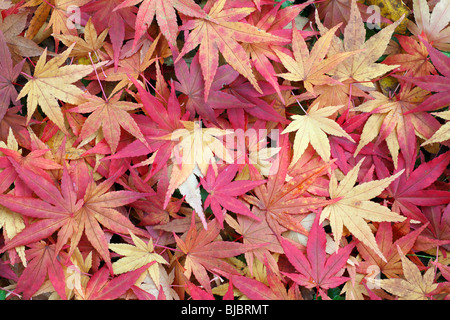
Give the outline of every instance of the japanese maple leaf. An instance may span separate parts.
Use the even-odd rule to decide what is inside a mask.
[[[104,30],[98,35],[91,16],[88,21],[84,27],[84,37],[80,38],[79,36],[69,35],[61,35],[53,34],[53,38],[54,37],[58,39],[68,47],[74,43],[76,44],[70,54],[70,56],[81,58],[83,57],[85,58],[93,54],[95,55],[91,58],[94,60],[96,59],[99,60],[101,55],[101,51],[108,33],[108,29]]]
[[[442,273],[442,276],[448,281],[450,281],[450,267],[442,264],[436,261],[435,261],[431,263],[435,264],[434,265],[438,266]]]
[[[314,182],[328,168],[328,164],[306,169],[305,171],[295,175],[289,180],[287,180],[288,170],[291,160],[289,152],[289,141],[286,135],[282,137],[280,145],[281,149],[278,155],[278,161],[273,166],[271,171],[268,176],[267,183],[256,187],[253,192],[255,196],[245,195],[243,197],[246,201],[254,206],[253,209],[256,215],[260,214],[264,216],[273,232],[278,235],[283,228],[291,230],[307,235],[308,233],[304,227],[300,223],[305,214],[322,207],[329,202],[321,197],[314,197],[308,196],[307,190]],[[250,174],[253,181],[263,180],[260,174],[255,170],[251,170]]]
[[[431,114],[440,118],[446,120],[446,123],[441,126],[431,137],[421,144],[421,146],[422,146],[433,143],[437,143],[446,141],[450,139],[450,111],[449,110],[445,111],[432,113]]]
[[[111,279],[110,280],[110,275],[106,266],[103,267],[94,274],[89,280],[85,288],[82,288],[81,292],[77,292],[79,297],[85,300],[116,300],[132,287],[142,274],[144,272],[149,268],[149,263],[137,269],[120,275]]]
[[[255,11],[247,17],[247,21],[251,24],[267,32],[286,38],[286,44],[291,43],[291,31],[284,29],[289,23],[291,23],[310,2],[298,5],[292,5],[280,10],[279,9],[282,3],[281,2],[275,7],[265,10],[261,11]],[[276,91],[282,102],[285,103],[283,98],[274,67],[271,60],[281,62],[273,49],[283,50],[282,43],[258,42],[254,43],[246,43],[242,45],[246,51],[254,65],[256,70],[260,73],[265,80],[269,82]],[[303,34],[308,35],[308,32],[302,31]]]
[[[112,153],[116,152],[119,142],[121,133],[120,128],[124,129],[138,139],[145,145],[148,145],[141,131],[129,112],[141,107],[143,105],[120,100],[122,91],[118,91],[120,92],[105,99],[89,94],[84,95],[87,101],[74,108],[68,109],[69,112],[85,113],[90,113],[83,125],[80,134],[81,146],[93,139],[95,134],[101,129],[102,132],[111,149]]]
[[[314,94],[313,86],[317,85],[332,84],[339,84],[338,81],[325,74],[329,72],[349,57],[356,54],[358,52],[343,52],[324,59],[331,44],[332,38],[338,27],[336,26],[325,33],[319,39],[314,45],[310,52],[306,43],[300,32],[296,29],[294,24],[292,31],[292,43],[293,57],[290,55],[276,49],[273,49],[288,72],[277,75],[289,81],[303,81],[306,90]]]
[[[118,254],[125,256],[112,263],[114,273],[116,275],[135,270],[145,265],[152,263],[147,270],[148,273],[158,287],[160,286],[159,275],[159,269],[161,264],[168,264],[168,262],[160,255],[154,252],[154,248],[152,238],[146,243],[141,239],[130,232],[131,237],[134,245],[119,243],[110,243],[109,248]]]
[[[384,28],[371,37],[366,42],[366,31],[360,11],[357,6],[356,1],[352,0],[350,17],[349,22],[344,30],[344,39],[342,40],[333,34],[332,42],[328,51],[329,60],[333,55],[356,50],[361,50],[357,53],[336,66],[336,68],[330,71],[330,75],[341,81],[351,79],[355,82],[362,82],[362,86],[373,88],[371,81],[396,68],[399,65],[387,65],[376,62],[384,52],[396,27],[401,23],[402,18],[395,22]],[[316,12],[316,21],[323,38],[328,29],[321,24]]]
[[[409,176],[405,175],[400,175],[399,179],[395,181],[388,187],[383,195],[388,197],[392,203],[392,209],[410,218],[426,223],[428,219],[423,214],[419,206],[434,206],[450,203],[450,192],[445,190],[436,190],[432,188],[428,188],[441,176],[450,163],[450,152],[446,152],[430,161],[420,164]],[[375,167],[378,177],[385,178],[389,176],[389,171],[384,164],[376,160]],[[403,158],[400,160],[398,170],[404,166]]]
[[[430,294],[436,289],[438,285],[435,281],[435,268],[431,267],[422,275],[418,267],[404,255],[399,247],[396,247],[401,258],[404,277],[404,279],[400,278],[386,279],[379,280],[379,284],[381,288],[398,297],[399,300],[427,300],[431,298]]]
[[[344,225],[351,234],[371,249],[384,260],[386,259],[378,247],[374,236],[366,220],[379,222],[383,221],[396,222],[405,220],[405,218],[397,213],[393,212],[388,208],[370,200],[378,195],[396,179],[402,174],[404,170],[401,171],[392,176],[379,180],[370,181],[354,186],[357,179],[359,170],[364,159],[361,159],[355,167],[351,169],[343,179],[338,183],[334,171],[331,177],[329,188],[330,197],[337,200],[336,202],[326,206],[320,215],[320,223],[328,218],[333,233],[336,244],[336,250],[342,236]]]
[[[319,215],[317,215],[310,231],[308,238],[306,250],[306,255],[288,240],[282,238],[281,242],[287,258],[294,267],[298,273],[283,273],[298,284],[307,288],[317,288],[322,295],[321,290],[327,290],[338,286],[349,279],[338,274],[344,267],[355,245],[354,243],[347,245],[331,255],[327,256],[326,251],[326,235],[325,231],[319,222]]]
[[[386,259],[386,261],[384,261],[363,243],[357,243],[357,249],[363,260],[358,263],[358,268],[365,270],[372,270],[373,266],[377,266],[379,271],[388,278],[397,278],[404,274],[401,265],[401,259],[397,247],[398,246],[405,255],[413,248],[418,237],[428,225],[422,226],[416,230],[410,232],[394,241],[393,236],[393,229],[391,223],[387,222],[383,222],[379,224],[376,234],[376,241],[381,251]],[[378,274],[372,274],[372,276],[376,276]]]
[[[77,36],[77,30],[74,23],[69,18],[74,7],[78,8],[90,2],[90,0],[53,0],[52,13],[50,17],[49,22],[46,28],[52,27],[53,33],[58,35],[60,34]]]
[[[13,62],[4,35],[0,29],[0,67],[2,71],[0,78],[0,121],[2,120],[6,112],[9,107],[11,102],[16,103],[17,94],[18,95],[13,83],[19,75],[23,67],[25,60],[13,66]]]
[[[265,245],[245,253],[244,254],[250,273],[253,273],[253,270],[255,261],[266,261],[274,270],[277,263],[270,252],[282,254],[283,250],[280,244],[277,236],[273,231],[264,217],[264,214],[255,212],[254,214],[258,217],[258,220],[244,215],[237,215],[236,220],[229,215],[224,216],[226,221],[237,233],[241,235],[243,244],[256,245]]]
[[[226,277],[233,275],[239,275],[239,271],[230,264],[222,259],[232,257],[253,249],[260,246],[246,245],[236,242],[224,241],[216,240],[219,234],[221,229],[216,219],[209,222],[207,228],[203,228],[198,232],[195,222],[194,215],[192,215],[191,224],[185,238],[183,239],[174,234],[177,246],[181,251],[176,253],[175,256],[179,261],[184,256],[184,262],[182,262],[184,269],[184,275],[189,279],[193,274],[198,281],[208,293],[212,293],[209,275],[207,271]]]
[[[134,30],[137,8],[133,6],[115,10],[115,8],[123,2],[120,0],[100,0],[96,1],[91,1],[80,8],[82,13],[87,13],[92,17],[92,21],[96,27],[98,32],[101,32],[108,28],[110,39],[112,46],[115,72],[117,69],[121,52],[121,47],[126,37],[126,30]]]
[[[420,234],[415,244],[415,249],[419,251],[424,251],[435,248],[439,248],[442,250],[448,250],[450,247],[450,203],[445,206],[437,206],[423,207],[422,213],[427,219],[428,224],[426,229]]]
[[[204,180],[202,177],[200,180],[203,187],[209,194],[205,200],[204,206],[206,207],[210,206],[220,225],[223,228],[224,215],[223,217],[222,207],[237,214],[245,215],[253,218],[259,220],[244,204],[244,203],[235,198],[250,191],[261,184],[265,183],[265,180],[259,181],[252,181],[238,180],[234,181],[238,169],[237,165],[228,165],[216,176],[211,165]]]
[[[93,180],[89,181],[83,199],[78,199],[71,179],[65,169],[61,183],[61,191],[51,183],[38,175],[28,170],[16,167],[20,177],[40,199],[7,195],[0,195],[0,202],[3,206],[27,216],[40,219],[26,228],[3,247],[2,251],[22,245],[27,245],[48,237],[58,230],[56,248],[57,252],[70,240],[70,255],[76,247],[84,231],[89,240],[105,261],[111,268],[107,241],[104,232],[99,223],[111,230],[128,235],[130,230],[137,234],[146,236],[145,232],[137,228],[124,216],[114,208],[130,203],[146,195],[130,191],[108,191],[117,178],[117,174],[97,185]]]
[[[450,28],[448,24],[450,20],[450,3],[446,0],[439,1],[435,6],[432,13],[430,15],[430,9],[426,0],[413,0],[414,21],[409,21],[407,26],[410,31],[416,36],[424,34],[428,42],[434,47],[443,51],[450,51],[450,36],[449,32]]]
[[[4,278],[5,279],[12,280],[16,282],[18,281],[18,277],[12,269],[10,264],[2,263],[0,265],[0,277]]]
[[[282,41],[283,39],[263,31],[254,26],[239,21],[256,9],[252,8],[242,8],[224,9],[227,0],[220,0],[215,2],[211,7],[212,2],[208,2],[209,10],[206,18],[197,18],[190,20],[181,27],[180,30],[191,30],[185,41],[182,51],[175,61],[176,64],[186,53],[194,49],[199,45],[199,58],[202,62],[201,66],[205,84],[204,99],[207,100],[215,74],[217,70],[219,61],[219,50],[228,64],[250,81],[257,91],[262,92],[252,71],[251,63],[245,51],[237,41],[245,43],[259,42]]]
[[[29,150],[31,149],[29,133],[26,122],[26,117],[16,113],[23,108],[20,104],[9,108],[0,122],[0,139],[4,141],[8,140],[10,130],[12,130],[15,137],[19,145]],[[30,121],[35,123],[38,121],[32,120]]]
[[[392,162],[387,145],[376,145],[370,141],[365,147],[363,147],[356,157],[353,157],[358,144],[345,138],[330,136],[329,138],[332,158],[337,159],[336,163],[339,169],[346,175],[362,158],[366,159],[359,172],[359,180],[363,181],[366,176],[369,181],[372,178],[367,175],[373,164],[374,158],[378,158],[382,161]],[[351,132],[356,128],[362,127],[370,114],[358,114],[360,115],[355,115],[341,123],[341,120],[346,116],[342,116],[337,120],[346,132]],[[360,138],[360,134],[351,133],[351,135],[357,142]]]
[[[121,54],[117,66],[105,69],[104,71],[87,78],[91,80],[102,80],[110,82],[118,82],[110,94],[114,94],[127,86],[129,88],[133,84],[133,80],[137,80],[143,85],[142,81],[137,79],[141,77],[144,79],[144,72],[155,60],[154,56],[156,47],[159,42],[160,36],[157,36],[146,52],[143,48],[140,48],[135,52],[130,55]],[[104,48],[108,55],[112,57],[113,53],[109,44],[105,44]]]
[[[192,0],[126,0],[116,7],[115,10],[135,5],[141,3],[137,14],[135,28],[135,33],[133,47],[135,47],[138,41],[143,35],[145,33],[155,17],[161,31],[170,44],[175,45],[178,31],[177,17],[175,10],[176,10],[189,17],[205,18],[206,14],[199,5]]]
[[[23,57],[29,57],[40,56],[43,52],[45,50],[33,41],[21,35],[25,28],[27,24],[27,19],[28,13],[24,12],[24,13],[15,14],[11,14],[7,16],[0,20],[0,29],[3,33],[5,39],[11,53],[11,56],[14,62],[17,63],[23,60]]]
[[[398,96],[394,98],[390,98],[379,92],[372,92],[371,96],[375,98],[366,102],[353,109],[355,111],[371,113],[363,128],[360,140],[354,155],[357,155],[361,149],[369,142],[375,139],[376,145],[385,139],[395,166],[398,164],[398,150],[400,150],[406,160],[410,161],[405,168],[408,175],[413,165],[414,157],[416,150],[416,135],[430,137],[433,133],[433,129],[438,130],[439,124],[434,117],[424,112],[419,112],[411,113],[424,99],[428,92],[418,87],[413,87],[410,84],[404,83]]]
[[[196,113],[203,119],[218,125],[215,110],[242,107],[250,105],[243,103],[233,95],[220,90],[223,86],[232,82],[236,79],[239,74],[228,64],[219,67],[211,84],[211,89],[207,100],[204,99],[204,81],[202,75],[198,52],[194,57],[189,67],[184,59],[179,60],[174,67],[178,81],[174,82],[175,89],[184,94],[180,97],[180,101],[185,103],[186,110],[190,113],[190,120],[194,120]]]
[[[238,78],[228,85],[225,86],[224,91],[231,94],[243,103],[239,108],[231,108],[227,109],[228,118],[235,123],[242,122],[245,118],[245,112],[256,118],[261,120],[270,121],[281,123],[286,123],[288,122],[284,116],[275,110],[274,105],[274,99],[269,103],[262,99],[275,91],[269,83],[260,80],[259,84],[263,93],[259,93],[243,76],[239,76]],[[291,87],[285,86],[280,86],[280,89],[291,89]],[[242,126],[238,126],[238,127],[242,128]]]
[[[344,22],[340,27],[341,31],[343,32],[346,25],[349,23],[351,14],[351,5],[354,0],[325,0],[318,5],[318,15],[320,19],[327,28],[332,28],[340,23]],[[364,21],[370,16],[367,11],[367,6],[361,3],[357,3],[357,8],[364,16]],[[319,19],[316,18],[316,24]]]
[[[368,99],[369,95],[365,92],[356,86],[351,85],[354,80],[347,79],[338,84],[332,84],[318,85],[314,86],[314,94],[309,92],[305,92],[294,97],[300,102],[306,100],[314,99],[314,103],[318,103],[321,107],[342,105],[341,111],[345,110],[345,109],[349,102],[359,97]]]
[[[411,113],[436,110],[444,107],[450,105],[450,98],[448,94],[450,87],[448,79],[450,78],[450,58],[441,52],[432,47],[428,42],[419,37],[419,38],[425,46],[435,67],[442,75],[431,75],[413,78],[404,76],[395,76],[395,77],[412,83],[428,91],[437,92],[425,100],[415,108],[407,113]]]
[[[418,42],[409,36],[395,35],[398,40],[405,53],[401,53],[388,56],[383,62],[384,64],[393,65],[400,65],[397,72],[408,72],[406,73],[412,75],[415,77],[427,76],[431,74],[436,74],[437,72],[433,64],[429,61],[427,49],[422,42]]]
[[[343,106],[330,106],[319,109],[319,104],[315,104],[303,115],[294,115],[290,118],[294,120],[283,130],[282,134],[296,131],[293,147],[294,151],[292,162],[296,163],[300,158],[310,143],[319,155],[325,162],[330,161],[331,152],[331,148],[326,134],[331,134],[340,137],[344,137],[354,142],[353,138],[345,131],[333,120],[328,117],[336,113]]]
[[[48,275],[48,277],[54,289],[62,299],[67,299],[65,289],[66,286],[65,277],[62,264],[57,258],[57,254],[55,250],[55,244],[48,244],[43,241],[39,241],[29,245],[30,249],[26,250],[26,253],[28,264],[20,276],[19,280],[16,287],[16,292],[22,292],[22,299],[27,300],[31,298],[41,287]]]
[[[27,121],[29,122],[38,105],[40,105],[43,111],[63,132],[67,132],[64,123],[64,118],[58,103],[58,99],[72,104],[80,104],[85,101],[82,98],[83,91],[73,83],[92,72],[96,68],[105,64],[106,62],[99,63],[94,66],[88,65],[71,65],[61,66],[67,59],[75,44],[67,49],[59,56],[54,58],[48,62],[46,61],[47,53],[46,49],[37,62],[34,73],[19,93],[18,100],[28,95],[27,104]]]

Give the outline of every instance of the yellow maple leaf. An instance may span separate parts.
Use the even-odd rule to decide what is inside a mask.
[[[103,47],[104,41],[108,34],[108,29],[103,30],[98,36],[94,25],[90,17],[84,29],[84,39],[77,36],[72,35],[56,34],[52,36],[60,40],[68,47],[74,43],[75,43],[75,48],[71,51],[70,56],[81,58],[84,57],[88,57],[91,53],[95,54],[92,58],[94,61],[99,60],[100,50]],[[87,64],[92,64],[89,60]]]
[[[231,133],[228,131],[217,128],[202,128],[201,122],[181,121],[184,128],[175,130],[173,133],[157,138],[159,139],[177,141],[179,142],[172,151],[172,157],[174,161],[170,178],[168,191],[166,197],[165,206],[166,206],[174,190],[187,180],[197,167],[201,174],[205,177],[210,163],[216,172],[217,161],[215,157],[227,163],[232,163],[234,159],[231,150],[227,149],[225,143],[218,138]]]
[[[11,127],[10,126],[6,144],[2,141],[0,141],[0,148],[8,149],[16,151],[20,153],[23,151],[19,150],[19,146],[17,141],[15,137]],[[5,155],[1,152],[0,150],[0,155]]]
[[[334,35],[328,52],[330,58],[334,55],[350,51],[363,49],[363,50],[345,60],[329,73],[341,82],[350,78],[357,82],[361,82],[367,87],[374,88],[374,85],[370,81],[398,67],[398,65],[387,65],[376,62],[383,54],[387,46],[396,27],[400,24],[404,17],[403,16],[395,22],[380,31],[371,37],[366,42],[366,31],[361,14],[357,6],[355,1],[352,1],[350,19],[344,31],[344,39],[343,41],[338,37]],[[329,31],[320,21],[316,11],[316,22],[323,37]]]
[[[401,249],[397,245],[397,249],[401,258],[405,279],[397,278],[378,280],[381,288],[397,296],[399,300],[427,300],[430,293],[434,291],[438,287],[438,283],[434,283],[435,273],[434,267],[431,267],[422,275],[418,267],[404,255]]]
[[[424,142],[421,146],[428,145],[428,144],[442,142],[450,139],[450,122],[448,121],[438,129],[429,139]],[[445,120],[450,120],[450,110],[445,111],[433,113],[432,114],[441,118]]]
[[[335,113],[344,106],[341,105],[337,106],[330,106],[319,109],[319,104],[314,104],[308,112],[304,115],[293,115],[292,117],[293,121],[285,128],[282,134],[290,132],[297,131],[295,136],[294,145],[293,143],[294,153],[292,163],[296,163],[300,158],[310,143],[322,159],[326,162],[330,161],[331,152],[331,148],[326,134],[330,134],[336,136],[345,137],[351,141],[354,142],[350,135],[346,132],[333,120],[328,117]]]
[[[25,224],[21,215],[21,214],[12,211],[7,208],[0,205],[0,228],[3,228],[5,235],[7,239],[12,239],[25,228]],[[25,256],[25,246],[19,246],[14,248],[19,256],[24,266],[27,266],[27,262]]]
[[[76,35],[77,33],[76,25],[74,23],[71,19],[73,15],[81,13],[76,12],[72,12],[75,8],[78,9],[89,2],[91,0],[54,0],[54,4],[52,7],[52,11],[47,28],[52,27],[53,33],[56,34]]]
[[[450,51],[449,35],[450,29],[448,25],[450,20],[449,9],[450,11],[450,2],[447,0],[439,0],[434,7],[430,14],[430,1],[422,0],[413,0],[413,9],[415,21],[408,21],[407,27],[412,34],[416,37],[423,34],[426,40],[434,47],[442,51]]]
[[[334,34],[339,26],[335,26],[323,34],[315,44],[310,53],[306,43],[299,31],[294,28],[292,36],[293,38],[292,48],[293,52],[293,57],[275,48],[274,51],[288,72],[277,75],[289,81],[303,81],[304,86],[307,91],[315,95],[313,86],[328,84],[339,84],[336,80],[326,75],[328,73],[340,63],[352,56],[358,53],[357,49],[351,52],[342,52],[334,54],[325,58],[330,47]]]
[[[423,116],[419,113],[405,114],[410,110],[416,107],[417,103],[422,101],[429,92],[418,87],[413,88],[408,85],[404,85],[399,94],[394,97],[390,98],[379,92],[375,91],[370,94],[374,98],[365,102],[352,110],[354,111],[371,113],[363,128],[360,140],[354,154],[355,157],[361,150],[365,146],[370,142],[376,139],[376,144],[385,139],[396,169],[398,163],[399,148],[402,150],[403,156],[410,155],[415,143],[415,135],[419,136],[423,125]]]
[[[328,218],[334,237],[337,251],[343,232],[344,225],[351,234],[378,254],[384,261],[386,260],[381,251],[378,247],[374,236],[366,220],[378,222],[384,221],[393,222],[405,221],[405,217],[393,212],[388,208],[370,200],[378,195],[392,182],[403,173],[404,169],[392,176],[384,179],[371,181],[354,186],[357,179],[360,168],[364,158],[362,158],[355,167],[351,169],[343,179],[338,183],[334,171],[331,176],[329,190],[331,199],[339,199],[334,203],[325,207],[322,212],[320,218],[320,224]]]
[[[75,44],[73,44],[63,53],[47,62],[47,48],[40,57],[35,67],[34,75],[29,80],[22,89],[17,98],[18,100],[28,95],[27,104],[27,123],[29,122],[38,105],[40,105],[43,111],[48,117],[52,121],[65,133],[67,133],[64,123],[64,118],[58,103],[58,99],[68,103],[77,105],[81,104],[86,100],[82,97],[83,91],[73,83],[79,80],[90,73],[96,68],[108,63],[102,62],[95,65],[71,65],[61,66],[67,59]]]
[[[126,244],[116,244],[112,243],[108,245],[110,249],[119,254],[124,256],[112,264],[114,274],[120,274],[138,269],[143,266],[149,263],[154,262],[147,270],[149,275],[155,283],[158,288],[159,288],[160,269],[158,264],[168,264],[168,262],[160,255],[154,252],[154,247],[152,239],[151,239],[146,243],[130,231],[130,234],[134,245]]]

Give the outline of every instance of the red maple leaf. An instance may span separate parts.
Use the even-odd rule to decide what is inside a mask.
[[[444,250],[450,250],[450,203],[445,206],[432,206],[423,208],[423,214],[427,219],[427,227],[419,236],[415,245],[415,248],[419,251],[424,251],[429,250],[433,248],[440,248],[445,252]]]
[[[383,222],[379,224],[376,234],[376,242],[387,261],[384,261],[368,247],[361,243],[356,244],[359,253],[364,261],[358,263],[358,269],[366,273],[378,271],[389,278],[397,278],[403,274],[403,269],[401,265],[401,258],[397,249],[397,245],[405,255],[413,248],[418,237],[428,225],[422,226],[416,230],[408,233],[402,237],[395,239],[394,238],[393,228],[390,222]],[[376,276],[377,274],[373,272],[372,276]],[[372,269],[376,266],[377,270]]]
[[[226,85],[234,81],[240,75],[230,65],[224,65],[219,67],[211,84],[211,90],[206,101],[204,95],[205,88],[202,76],[201,66],[198,52],[194,57],[189,67],[185,60],[181,59],[174,66],[178,82],[174,82],[176,90],[183,93],[180,98],[180,102],[185,103],[186,109],[190,114],[190,119],[193,120],[196,113],[203,119],[218,125],[217,118],[217,113],[224,109],[249,107],[254,105],[247,103],[243,103],[233,95],[220,90]]]
[[[426,223],[428,219],[424,215],[422,211],[419,207],[424,206],[432,206],[446,204],[450,202],[450,192],[443,190],[436,190],[430,187],[439,178],[450,163],[450,152],[445,153],[428,162],[424,162],[419,166],[408,176],[404,173],[389,186],[385,191],[384,196],[391,200],[393,211],[401,213],[410,218]],[[376,158],[374,159],[377,176],[381,179],[391,175],[389,171],[384,163],[383,163]],[[398,169],[393,172],[395,173],[404,168],[404,162],[400,156]]]
[[[211,165],[209,168],[205,179],[201,178],[200,181],[204,189],[209,193],[204,204],[205,208],[210,206],[220,225],[223,228],[224,215],[223,214],[222,207],[237,214],[245,215],[253,218],[259,221],[259,218],[255,216],[245,204],[236,198],[252,190],[256,187],[266,182],[265,180],[259,181],[249,181],[241,180],[233,181],[238,170],[238,165],[229,165],[219,172],[217,178]]]
[[[450,77],[450,58],[430,45],[426,40],[419,36],[420,39],[427,49],[434,66],[442,75],[430,75],[417,77],[395,76],[395,77],[412,83],[426,90],[431,91],[436,93],[432,95],[415,108],[407,112],[410,113],[414,113],[439,109],[444,107],[450,104],[450,96],[448,93],[450,90],[450,81],[448,80]]]
[[[326,234],[324,229],[319,223],[319,215],[317,215],[309,233],[306,251],[306,255],[293,244],[287,240],[283,239],[281,241],[284,251],[290,263],[294,266],[298,273],[283,273],[301,286],[308,288],[317,288],[322,297],[327,296],[321,291],[337,287],[349,279],[339,274],[344,267],[355,244],[353,243],[347,245],[328,257],[325,250],[326,246]]]
[[[211,85],[217,70],[219,63],[219,50],[223,56],[230,66],[243,75],[250,81],[257,91],[262,92],[253,73],[251,67],[251,63],[245,51],[238,41],[246,43],[259,42],[272,42],[282,41],[283,39],[261,30],[256,27],[240,21],[246,16],[252,12],[255,8],[245,8],[225,9],[226,0],[220,0],[218,1],[210,1],[205,5],[204,9],[208,14],[203,18],[198,18],[187,21],[179,30],[191,30],[186,39],[182,50],[175,63],[187,53],[200,45],[199,53],[203,75],[205,82],[204,98],[206,101],[211,89]]]
[[[142,2],[139,8],[136,19],[135,28],[135,33],[133,47],[134,48],[139,40],[143,35],[151,24],[155,16],[161,31],[170,44],[175,45],[178,31],[177,17],[176,14],[175,9],[185,15],[193,17],[202,18],[206,17],[206,13],[201,8],[201,7],[192,0],[126,0],[117,6],[114,11],[126,7],[130,7]]]
[[[223,259],[235,256],[256,248],[261,245],[245,245],[241,243],[216,240],[221,230],[216,219],[208,223],[207,229],[203,228],[199,233],[194,219],[195,215],[193,213],[191,221],[191,226],[183,239],[174,234],[177,246],[181,251],[175,254],[179,261],[184,255],[184,274],[188,280],[192,274],[193,274],[200,284],[208,293],[212,293],[209,275],[207,271],[226,277],[233,275],[239,275],[239,271]]]
[[[11,102],[17,105],[16,99],[18,95],[16,89],[13,84],[19,75],[23,67],[25,60],[23,60],[19,63],[14,66],[13,67],[13,63],[10,52],[6,43],[6,41],[2,31],[0,29],[0,67],[2,71],[0,75],[0,121],[2,120]]]
[[[28,262],[17,283],[16,292],[22,292],[22,299],[28,300],[40,288],[48,276],[49,279],[56,291],[62,299],[66,299],[65,286],[66,288],[65,277],[62,264],[57,258],[57,254],[55,250],[55,245],[50,243],[50,245],[43,241],[39,241],[29,245],[30,249],[26,250],[26,254]]]
[[[111,279],[107,266],[103,267],[94,274],[90,279],[85,288],[82,288],[82,292],[78,293],[84,300],[113,300],[117,299],[133,286],[138,279],[154,262],[141,267],[141,268],[125,273]]]

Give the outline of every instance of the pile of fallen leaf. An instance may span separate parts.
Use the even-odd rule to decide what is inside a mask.
[[[302,3],[266,0],[0,0],[0,299],[419,299],[450,299],[450,186],[449,182],[450,58],[450,1],[330,0]]]

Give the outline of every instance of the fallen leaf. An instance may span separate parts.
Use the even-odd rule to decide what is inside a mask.
[[[351,169],[338,185],[337,176],[333,173],[331,177],[329,190],[331,199],[336,199],[336,202],[325,207],[320,215],[320,223],[327,219],[330,223],[336,245],[337,251],[342,235],[344,225],[351,234],[370,248],[384,260],[386,259],[378,247],[374,236],[366,220],[379,222],[384,221],[396,222],[405,220],[405,217],[393,212],[388,208],[370,200],[378,195],[388,186],[403,173],[403,170],[390,177],[384,179],[367,182],[354,186],[358,175],[359,170],[364,159],[362,159],[355,167]]]

